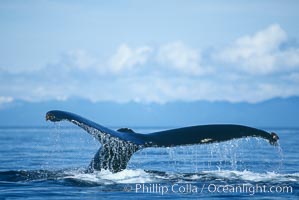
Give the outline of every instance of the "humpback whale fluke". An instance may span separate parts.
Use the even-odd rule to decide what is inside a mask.
[[[139,150],[148,147],[169,147],[185,145],[205,144],[226,141],[233,139],[248,137],[259,137],[268,140],[271,145],[276,145],[279,138],[276,133],[269,133],[263,130],[241,125],[226,124],[206,125],[194,126],[168,130],[145,134],[137,133],[128,128],[122,128],[115,131],[107,128],[73,113],[56,110],[47,112],[46,119],[55,122],[65,120],[67,120],[77,125],[82,128],[98,140],[102,145],[95,155],[89,166],[90,171],[97,170],[106,169],[114,173],[125,169],[132,155]]]

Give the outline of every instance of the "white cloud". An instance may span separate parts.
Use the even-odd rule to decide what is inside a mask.
[[[282,49],[281,46],[283,44],[287,41],[287,35],[285,31],[278,25],[274,24],[263,30],[262,30],[251,36],[244,36],[239,38],[230,46],[217,53],[215,56],[217,59],[233,65],[240,70],[253,74],[268,74],[273,72],[282,71],[286,71],[294,68],[299,66],[299,49],[290,48]]]
[[[63,70],[68,73],[83,72],[87,73],[100,75],[115,74],[119,74],[126,70],[134,70],[136,66],[144,65],[147,62],[152,51],[152,48],[148,46],[143,46],[132,48],[126,44],[121,44],[117,49],[114,55],[111,56],[108,60],[104,60],[101,56],[97,57],[97,58],[93,56],[88,52],[84,50],[80,49],[69,51],[61,56],[57,63],[53,64],[57,67],[62,71]]]
[[[278,64],[289,66],[288,67],[292,69],[297,68],[298,70],[299,62],[299,48],[289,48],[289,49],[285,51],[281,51],[278,55],[277,53],[278,61],[280,62],[282,62]]]
[[[299,82],[299,73],[297,72],[293,73],[287,75],[283,77],[285,80],[294,82],[298,84]]]
[[[108,64],[110,68],[109,70],[114,73],[118,73],[124,70],[130,70],[134,68],[135,66],[144,64],[148,59],[152,50],[152,48],[148,46],[143,46],[133,49],[135,48],[130,48],[127,44],[123,44],[118,47],[118,48],[115,54],[109,59]]]
[[[80,97],[94,101],[107,101],[126,102],[136,100],[143,102],[155,102],[162,103],[174,101],[181,101],[208,100],[212,101],[219,100],[225,100],[233,102],[245,101],[250,102],[256,102],[279,96],[284,97],[299,94],[299,88],[295,82],[291,82],[276,76],[259,80],[252,78],[244,78],[240,77],[236,78],[227,77],[226,74],[222,74],[209,76],[193,77],[182,75],[170,76],[167,74],[161,74],[157,76],[154,74],[143,74],[124,76],[110,76],[100,77],[97,75],[91,76],[87,79],[78,79],[72,76],[57,82],[55,81],[44,80],[41,73],[34,76],[39,78],[29,78],[24,81],[21,73],[19,76],[7,77],[4,85],[0,85],[1,95],[0,102],[8,102],[13,99],[23,99],[33,101],[56,99],[64,100],[72,96]],[[291,78],[296,80],[299,76],[295,74]],[[50,77],[58,75],[50,74]],[[3,98],[11,96],[13,98]]]
[[[97,95],[97,89],[93,87],[86,88],[85,92],[85,96],[96,101],[106,100],[111,101],[125,102],[135,100],[142,102],[153,102],[162,103],[174,101],[193,101],[197,100],[222,101],[224,100],[232,102],[242,102],[244,101],[253,103],[269,99],[275,97],[285,97],[299,94],[299,88],[294,86],[268,81],[259,82],[250,84],[246,81],[230,82],[226,80],[222,80],[218,81],[206,79],[192,79],[185,77],[171,77],[167,78],[163,76],[159,77],[153,76],[143,76],[141,77],[131,77],[115,80],[114,84],[101,90],[101,96]],[[119,91],[116,93],[111,93],[111,91]]]
[[[176,42],[175,42],[164,45],[161,46],[158,52],[157,59],[162,65],[166,65],[169,68],[188,74],[193,74],[198,75],[204,72],[200,64],[201,60],[201,56],[198,50],[189,47],[184,44],[183,42],[178,41]]]
[[[142,74],[145,73],[162,73],[177,72],[183,75],[191,75],[193,76],[202,75],[212,70],[208,67],[201,67],[201,55],[197,49],[191,48],[186,45],[182,42],[173,42],[156,48],[146,45],[142,45],[134,48],[129,46],[128,44],[122,44],[117,48],[115,53],[104,61],[103,58],[96,58],[86,51],[81,49],[69,51],[61,56],[57,63],[54,64],[60,71],[66,73],[79,74],[83,72],[86,74],[91,73],[92,75],[96,74],[100,76],[107,75],[119,75],[129,71]],[[148,66],[150,62],[151,66]]]
[[[68,51],[67,53],[63,55],[62,60],[60,64],[61,64],[68,68],[72,69],[76,68],[80,70],[86,70],[95,67],[97,60],[90,55],[84,50],[80,49],[78,49],[76,50]]]
[[[294,95],[299,95],[298,79],[299,49],[286,46],[280,47],[288,42],[286,33],[277,25],[273,25],[251,36],[245,36],[238,39],[231,45],[217,54],[219,61],[218,65],[222,66],[226,63],[231,64],[232,68],[213,68],[213,73],[206,73],[211,71],[204,63],[212,65],[215,60],[209,60],[211,56],[204,57],[198,49],[192,48],[181,42],[175,42],[154,47],[144,45],[132,47],[127,44],[120,45],[109,59],[91,56],[89,52],[82,50],[70,51],[63,55],[57,63],[45,66],[42,70],[24,73],[20,72],[12,73],[5,71],[1,71],[0,76],[0,104],[14,99],[39,100],[57,99],[64,100],[73,96],[81,97],[95,101],[114,101],[125,102],[134,100],[144,102],[157,102],[161,103],[180,100],[186,101],[203,100],[225,100],[234,102],[241,101],[256,102],[279,96],[284,97]],[[272,73],[280,71],[284,73]],[[271,76],[266,76],[272,72]],[[257,79],[256,74],[260,74]],[[248,73],[239,73],[244,71]]]
[[[13,97],[7,96],[0,96],[0,105],[5,103],[9,103],[13,101],[14,100]]]

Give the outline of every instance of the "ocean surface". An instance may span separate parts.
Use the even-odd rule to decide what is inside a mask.
[[[278,129],[264,128],[264,130],[276,132],[280,137],[279,146],[271,146],[266,140],[253,138],[234,140],[222,143],[168,148],[150,148],[139,151],[133,155],[126,170],[115,174],[106,171],[87,173],[86,170],[92,158],[101,145],[83,130],[75,126],[67,127],[63,124],[52,124],[47,127],[40,128],[36,127],[24,128],[16,127],[0,128],[0,199],[114,199],[151,199],[155,198],[176,199],[195,199],[199,198],[226,199],[299,199],[299,129],[282,128]],[[167,128],[134,128],[136,132],[148,133],[154,131],[168,129]]]

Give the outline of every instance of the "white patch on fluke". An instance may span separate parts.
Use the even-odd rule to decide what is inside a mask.
[[[212,140],[211,138],[204,138],[206,139],[203,139],[199,142],[203,143],[206,143]]]

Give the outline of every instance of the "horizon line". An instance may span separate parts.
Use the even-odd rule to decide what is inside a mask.
[[[93,100],[88,98],[73,96],[64,99],[58,98],[41,99],[37,100],[30,99],[18,98],[6,97],[0,98],[0,105],[10,104],[13,103],[17,102],[36,103],[57,102],[62,102],[60,103],[71,101],[87,101],[87,102],[96,104],[99,103],[105,103],[126,104],[134,103],[139,104],[144,104],[146,105],[151,104],[155,104],[162,105],[172,103],[194,103],[198,102],[219,103],[227,103],[236,104],[240,103],[255,104],[263,103],[269,101],[277,99],[283,100],[295,98],[299,98],[299,96],[297,95],[293,95],[289,96],[277,96],[258,101],[233,101],[226,99],[217,99],[213,100],[205,99],[183,100],[178,99],[161,102],[157,101],[143,101],[131,99],[131,100],[124,101],[102,100]]]

